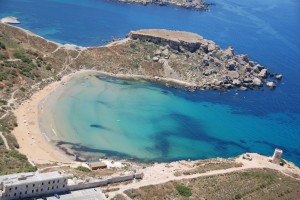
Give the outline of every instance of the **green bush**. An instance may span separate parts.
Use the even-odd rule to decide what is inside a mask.
[[[18,159],[19,160],[27,161],[27,157],[24,155],[15,150],[11,150],[11,151],[6,152],[6,156],[9,157],[13,157]]]
[[[186,186],[182,185],[177,185],[176,188],[177,191],[181,196],[188,197],[192,195],[192,193],[191,189]]]
[[[23,87],[20,87],[20,89],[23,93],[24,92],[27,90]]]
[[[137,47],[136,44],[132,43],[131,42],[130,46],[133,50],[134,49]]]
[[[6,47],[5,44],[3,44],[0,40],[0,49],[4,49],[5,51]]]
[[[18,52],[17,52],[13,54],[15,58],[20,59],[24,62],[29,64],[30,62],[31,64],[32,60],[24,55]]]
[[[280,160],[280,165],[283,166],[286,164],[287,164],[285,160],[283,159]]]
[[[0,52],[0,60],[4,60],[9,59],[9,56],[6,54],[1,54]]]
[[[75,169],[83,172],[90,172],[91,170],[89,168],[81,166],[80,166]]]
[[[47,65],[46,68],[46,70],[50,71],[52,69],[51,65]]]
[[[37,171],[37,167],[35,166],[30,165],[32,164],[28,164],[25,166],[25,170],[23,171],[28,172],[33,172]]]

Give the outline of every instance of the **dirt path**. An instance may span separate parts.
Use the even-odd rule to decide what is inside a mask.
[[[4,144],[7,150],[10,150],[10,148],[6,139],[2,133],[3,132],[0,132],[0,136],[4,142]]]

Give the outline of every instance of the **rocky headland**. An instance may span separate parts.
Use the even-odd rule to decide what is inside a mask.
[[[43,80],[41,74],[46,74],[51,77],[63,76],[65,74],[84,69],[92,69],[113,76],[132,79],[144,79],[152,81],[164,83],[168,86],[176,86],[185,87],[190,90],[200,89],[225,90],[232,88],[239,90],[245,90],[263,87],[265,85],[271,88],[276,87],[276,83],[282,79],[282,75],[270,72],[266,67],[252,61],[245,54],[236,55],[232,47],[222,49],[212,41],[205,39],[199,35],[192,33],[180,31],[162,30],[151,29],[135,31],[131,31],[125,39],[113,42],[105,46],[93,47],[81,47],[67,44],[63,45],[49,41],[43,38],[23,29],[2,23],[0,23],[0,35],[3,39],[3,45],[13,43],[19,44],[23,48],[22,53],[31,52],[32,62],[31,67],[35,64],[40,64],[41,60],[48,65],[46,70],[42,68],[31,68],[32,72],[39,75],[19,79],[24,81],[33,82],[39,82]],[[0,62],[2,69],[16,70],[17,73],[23,70],[16,67],[21,60],[17,58],[7,49],[1,50],[4,58]],[[0,82],[3,88],[7,85],[5,79]],[[21,76],[29,73],[27,71],[19,74]],[[5,40],[11,40],[6,43]]]
[[[20,24],[21,23],[18,18],[10,16],[6,17],[5,17],[1,19],[0,18],[0,22],[10,24]]]
[[[161,46],[150,56],[153,62],[163,63],[165,69],[168,68],[169,76],[175,78],[174,74],[177,74],[177,79],[183,79],[188,82],[193,84],[196,88],[205,89],[225,90],[232,88],[243,90],[262,87],[265,82],[268,87],[272,88],[276,87],[276,82],[282,79],[282,75],[271,73],[266,67],[252,61],[245,54],[235,55],[233,47],[222,49],[212,41],[193,33],[179,31],[159,30],[147,30],[133,31],[129,33],[128,37],[133,40],[152,43]]]
[[[114,1],[126,3],[132,3],[145,5],[150,4],[154,4],[162,6],[169,5],[173,5],[179,7],[190,9],[201,10],[208,10],[208,7],[213,4],[209,3],[207,3],[203,0],[114,0]]]

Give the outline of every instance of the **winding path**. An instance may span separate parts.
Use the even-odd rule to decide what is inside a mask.
[[[0,132],[0,136],[4,142],[4,144],[7,150],[10,150],[10,148],[6,139],[2,133],[3,132]]]

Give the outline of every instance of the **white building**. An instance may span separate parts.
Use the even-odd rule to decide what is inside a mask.
[[[49,195],[62,192],[67,191],[67,178],[63,176],[57,172],[51,172],[47,173],[25,173],[15,174],[0,176],[0,200],[10,200],[27,198],[32,197],[40,197],[45,195]]]
[[[277,147],[275,150],[271,161],[273,162],[271,163],[280,164],[281,159],[283,152],[281,149],[277,149]]]

